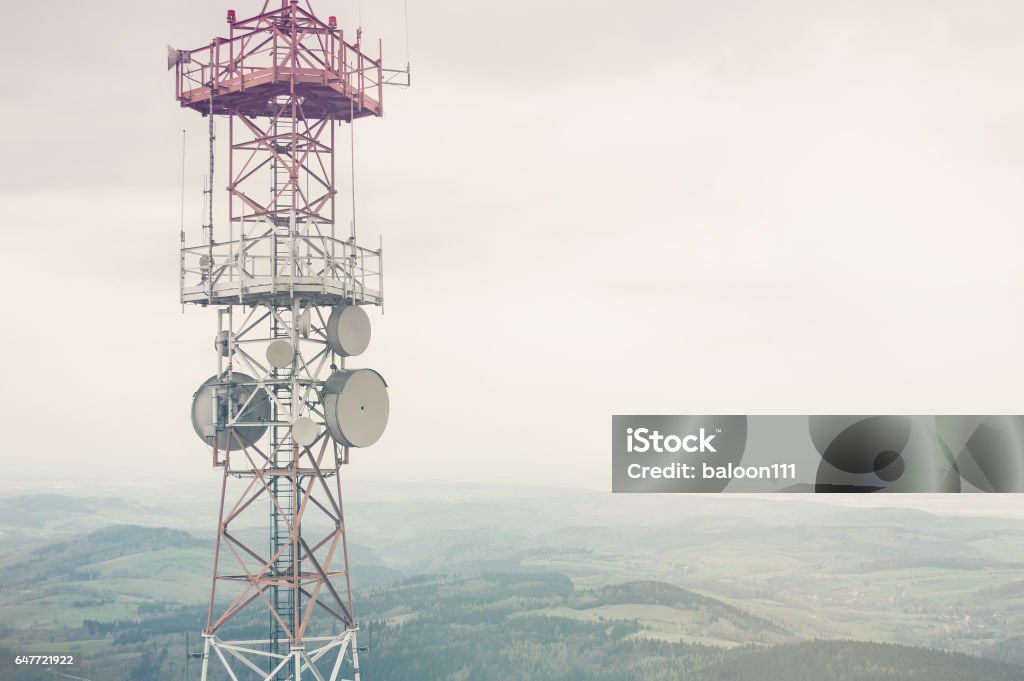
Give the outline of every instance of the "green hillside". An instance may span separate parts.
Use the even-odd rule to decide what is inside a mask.
[[[652,508],[645,500],[576,493],[492,492],[473,496],[460,489],[426,500],[380,493],[352,504],[350,546],[358,615],[364,627],[366,681],[532,679],[681,679],[703,681],[818,679],[825,681],[920,681],[927,679],[1024,679],[1024,671],[998,663],[1024,664],[1024,534],[1018,521],[1003,518],[943,517],[906,509],[836,510],[794,502],[729,501],[729,514],[716,512],[717,499],[678,500]],[[76,674],[90,680],[183,679],[186,633],[195,649],[204,620],[212,555],[210,536],[190,533],[212,529],[210,504],[171,501],[156,495],[138,500],[37,494],[6,497],[9,513],[0,525],[0,649],[81,652],[86,663]],[[239,618],[226,637],[257,638],[267,630],[268,614],[256,607]],[[259,543],[265,527],[240,527],[248,540]]]

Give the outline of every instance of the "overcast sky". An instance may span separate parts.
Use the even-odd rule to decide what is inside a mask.
[[[414,88],[386,92],[386,118],[357,124],[359,234],[372,243],[385,234],[387,314],[373,314],[374,341],[359,363],[380,370],[391,384],[392,418],[382,442],[354,457],[351,478],[472,480],[610,487],[610,416],[621,413],[1021,413],[1024,96],[1020,83],[1024,5],[1015,1],[558,1],[408,0]],[[188,128],[186,230],[199,233],[204,120],[175,103],[173,77],[164,70],[164,46],[196,47],[225,32],[225,9],[251,15],[259,1],[154,3],[22,3],[0,44],[7,64],[0,96],[6,135],[0,190],[8,316],[2,340],[6,450],[28,479],[51,474],[64,480],[212,480],[208,453],[192,431],[187,413],[194,388],[214,371],[215,312],[179,308],[177,271],[181,129]],[[361,17],[368,38],[382,37],[392,65],[403,66],[406,53],[401,0],[339,4],[318,1],[313,8],[350,28]]]

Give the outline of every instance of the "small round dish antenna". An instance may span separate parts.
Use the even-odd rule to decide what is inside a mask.
[[[277,339],[270,343],[266,351],[266,356],[269,363],[274,367],[282,370],[292,364],[295,353],[295,348],[289,341],[282,339]]]
[[[352,447],[366,447],[375,443],[384,432],[389,416],[389,399],[386,383],[379,373],[370,369],[336,370],[324,383],[323,398],[326,424],[331,437],[342,445]]]
[[[309,417],[298,417],[292,424],[292,436],[297,444],[304,447],[312,445],[317,439],[320,433],[320,428],[318,424]]]
[[[244,446],[249,446],[260,440],[268,427],[260,423],[270,420],[271,404],[265,391],[252,395],[258,388],[254,385],[239,385],[243,383],[254,383],[255,379],[244,373],[232,372],[230,382],[220,376],[214,376],[206,380],[194,394],[191,412],[192,424],[197,435],[208,444],[222,450],[237,450]],[[233,427],[234,437],[230,442],[227,428],[229,413],[234,415],[235,422],[244,424]],[[216,426],[214,419],[216,412]]]
[[[328,320],[326,328],[329,346],[337,354],[343,356],[353,356],[358,355],[365,351],[370,341],[371,333],[370,320],[365,311],[359,305],[340,305],[334,307]]]

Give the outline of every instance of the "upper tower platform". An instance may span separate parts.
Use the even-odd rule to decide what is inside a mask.
[[[384,75],[380,53],[375,60],[362,51],[360,31],[356,32],[356,41],[347,43],[333,16],[325,23],[295,0],[284,0],[278,8],[270,9],[271,1],[267,0],[259,14],[247,19],[237,20],[233,10],[228,11],[229,37],[216,37],[210,44],[191,50],[180,50],[172,55],[176,68],[176,96],[181,105],[209,115],[211,95],[213,99],[212,113],[219,115],[238,114],[253,117],[272,117],[280,114],[282,98],[302,98],[304,117],[350,121],[355,118],[383,115],[382,94]]]
[[[383,304],[382,247],[366,248],[357,242],[354,208],[339,231],[338,178],[335,169],[336,128],[359,118],[381,116],[385,73],[380,56],[372,58],[361,50],[362,30],[355,30],[355,42],[347,42],[333,15],[325,22],[314,15],[307,0],[265,0],[259,14],[242,20],[228,9],[229,34],[193,51],[169,49],[169,66],[175,67],[176,97],[181,106],[209,116],[210,153],[202,243],[186,244],[182,233],[181,262],[181,302],[205,305],[264,304],[286,308],[296,301],[303,305]],[[226,165],[227,215],[215,220],[213,189],[215,182],[215,118],[226,119],[229,152]]]

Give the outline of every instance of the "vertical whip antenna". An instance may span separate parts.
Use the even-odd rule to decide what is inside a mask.
[[[350,101],[350,190],[351,214],[350,239],[354,242],[356,238],[356,208],[355,185],[355,138],[354,131],[355,127],[354,108],[354,103]]]
[[[211,72],[211,78],[209,86],[209,101],[208,124],[209,148],[209,170],[207,186],[206,190],[208,194],[207,205],[207,238],[212,247],[213,237],[213,189],[215,146],[214,103],[214,89],[213,76]]]
[[[185,240],[184,227],[185,193],[186,150],[186,130],[182,128],[182,142],[181,165],[180,192],[180,225],[179,223],[182,245]]]
[[[407,71],[409,70],[411,62],[410,51],[409,26],[408,13],[408,0],[404,0],[404,16],[405,42],[407,67]]]
[[[180,185],[180,218],[179,223],[180,243],[179,247],[180,255],[180,260],[179,265],[181,274],[179,278],[179,296],[183,298],[184,290],[184,249],[186,243],[184,225],[185,197],[186,141],[186,130],[182,128],[182,159]],[[184,303],[182,300],[182,312],[184,312]]]

